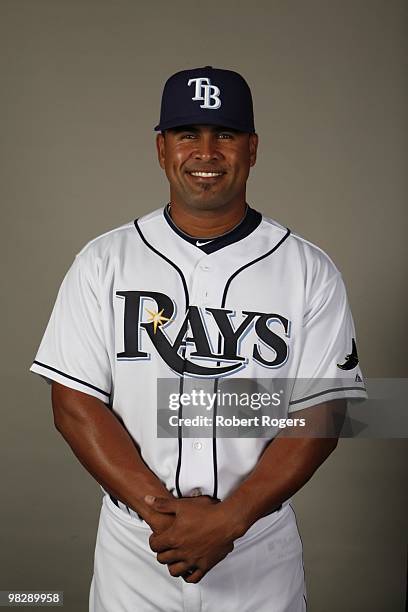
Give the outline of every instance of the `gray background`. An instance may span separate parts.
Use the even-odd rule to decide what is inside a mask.
[[[343,272],[358,332],[359,350],[364,372],[369,377],[406,377],[405,347],[406,329],[406,161],[407,47],[405,2],[394,0],[364,0],[153,2],[70,0],[0,0],[1,123],[2,281],[2,422],[0,446],[2,473],[0,589],[64,589],[67,612],[86,610],[101,492],[53,427],[48,387],[28,372],[61,281],[76,252],[92,237],[167,202],[167,181],[157,165],[152,127],[157,123],[161,90],[165,79],[176,70],[208,64],[242,71],[252,87],[260,143],[259,160],[249,181],[248,202],[325,249]],[[398,612],[404,609],[406,565],[406,500],[404,477],[407,444],[401,440],[342,440],[337,450],[295,499],[303,543],[311,612]]]

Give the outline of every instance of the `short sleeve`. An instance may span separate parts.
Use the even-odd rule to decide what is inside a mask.
[[[289,403],[289,413],[330,400],[345,398],[351,400],[366,399],[367,395],[358,357],[355,327],[352,317],[343,280],[340,273],[336,270],[329,280],[325,281],[310,299],[304,314],[301,345],[296,378]]]
[[[72,388],[94,396],[108,404],[111,391],[111,368],[106,343],[104,339],[101,308],[97,288],[97,270],[96,263],[92,264],[90,259],[78,254],[62,283],[49,321],[34,361],[30,368],[31,371],[44,377],[48,383],[55,381]]]

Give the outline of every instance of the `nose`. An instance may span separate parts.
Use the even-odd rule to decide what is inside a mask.
[[[197,141],[197,145],[194,154],[195,159],[200,159],[204,161],[215,159],[220,159],[222,155],[219,150],[218,145],[219,142],[215,134],[210,133],[201,134]]]

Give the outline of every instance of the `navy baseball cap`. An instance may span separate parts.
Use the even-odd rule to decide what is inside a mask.
[[[246,81],[241,75],[234,71],[214,68],[210,66],[180,71],[171,76],[165,84],[161,102],[160,123],[153,129],[160,131],[185,125],[216,125],[223,126],[249,133],[255,133],[252,98],[250,89]]]

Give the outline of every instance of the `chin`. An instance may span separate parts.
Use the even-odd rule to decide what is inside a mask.
[[[213,210],[220,209],[226,206],[231,200],[230,194],[211,193],[208,191],[203,191],[199,194],[190,194],[185,198],[185,202],[187,205],[189,207],[196,210]]]

